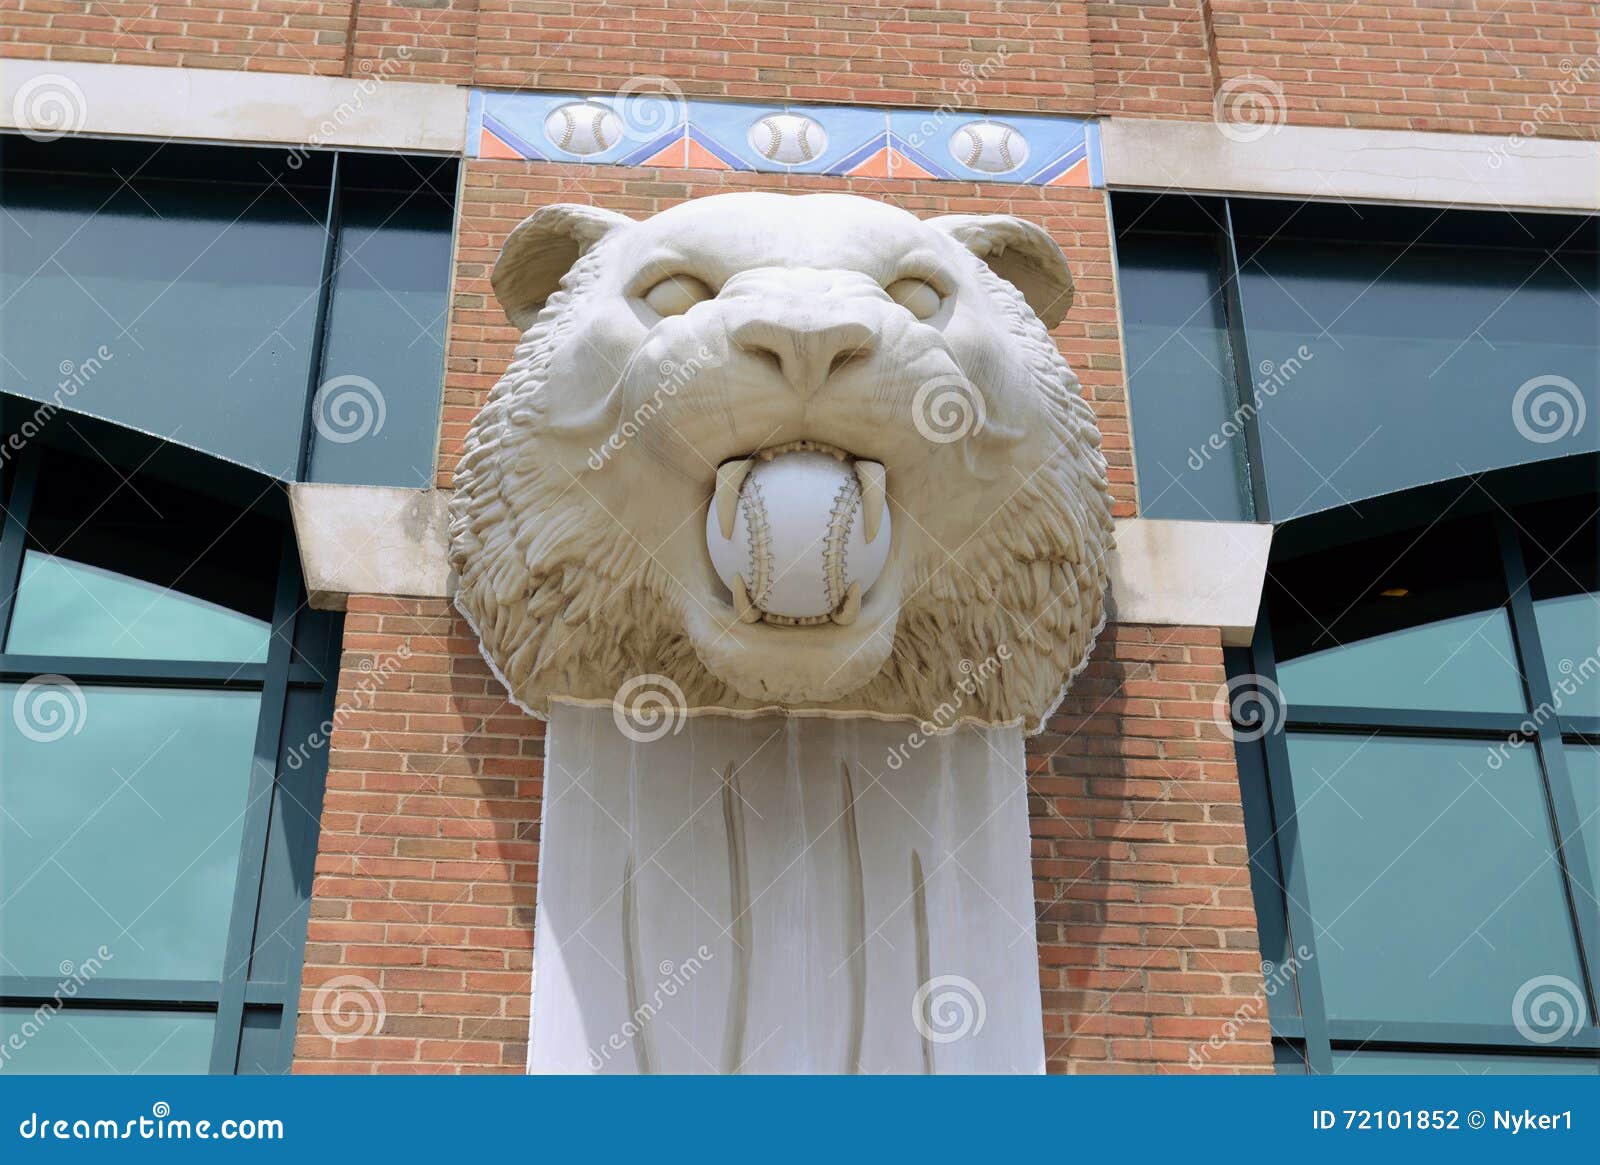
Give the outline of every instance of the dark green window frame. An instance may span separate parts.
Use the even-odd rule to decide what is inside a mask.
[[[1553,714],[1454,712],[1353,705],[1329,706],[1294,705],[1275,708],[1276,724],[1257,739],[1260,721],[1235,720],[1236,748],[1263,959],[1276,959],[1278,949],[1293,952],[1297,960],[1284,997],[1299,1004],[1268,1008],[1280,1071],[1334,1072],[1336,1055],[1356,1051],[1562,1058],[1574,1072],[1593,1072],[1600,1064],[1600,912],[1593,908],[1596,895],[1565,754],[1567,744],[1600,745],[1600,716],[1563,715],[1554,696],[1529,586],[1529,569],[1514,516],[1520,506],[1580,496],[1593,497],[1600,488],[1600,458],[1581,456],[1418,489],[1289,523],[1277,533],[1273,562],[1429,524],[1443,514],[1485,516],[1494,526],[1499,554],[1494,564],[1460,564],[1498,571],[1528,709],[1556,708]],[[1288,732],[1446,738],[1493,743],[1515,738],[1534,751],[1580,969],[1588,1019],[1577,1030],[1548,1044],[1532,1044],[1512,1024],[1404,1023],[1328,1018],[1316,955],[1317,937],[1288,756]],[[1227,650],[1229,680],[1258,675],[1275,689],[1277,674],[1269,587],[1251,647]],[[1256,703],[1235,701],[1252,716],[1277,702],[1269,691]]]
[[[0,682],[20,682],[42,675],[62,675],[85,690],[101,686],[251,691],[261,695],[222,973],[217,979],[196,980],[95,977],[78,987],[62,1011],[181,1012],[215,1017],[209,1068],[211,1074],[286,1073],[291,1063],[312,878],[327,763],[326,724],[333,714],[343,620],[339,614],[308,609],[283,485],[257,474],[87,417],[62,412],[54,416],[44,431],[6,463],[6,495],[0,537],[0,646],[9,633],[42,461],[58,448],[98,455],[136,484],[143,466],[158,454],[185,469],[181,483],[274,520],[280,531],[269,645],[264,663],[104,658],[0,653]],[[62,984],[58,979],[0,974],[0,1007],[33,1009],[53,1002]],[[286,974],[259,978],[251,973],[259,943],[287,940]],[[7,409],[23,417],[35,409],[34,402],[5,398]]]

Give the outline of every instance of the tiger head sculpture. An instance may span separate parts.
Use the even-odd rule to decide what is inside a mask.
[[[1072,282],[1063,254],[1042,228],[1006,215],[949,215],[924,221],[891,205],[845,194],[786,195],[750,192],[692,200],[642,221],[580,204],[545,206],[513,230],[492,273],[493,291],[522,335],[513,360],[469,430],[451,501],[452,563],[458,577],[457,602],[517,703],[540,715],[551,698],[610,702],[629,679],[648,674],[675,686],[687,708],[912,718],[943,729],[959,722],[1040,724],[1086,659],[1102,624],[1112,513],[1096,422],[1049,333],[1071,306]],[[824,452],[861,471],[860,518],[891,531],[877,580],[834,617],[777,623],[753,613],[741,579],[725,584],[708,553],[708,514],[731,501],[744,463],[798,449]]]

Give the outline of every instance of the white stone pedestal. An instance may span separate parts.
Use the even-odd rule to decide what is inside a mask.
[[[529,1070],[534,1072],[675,1073],[1039,1073],[1044,1059],[1022,741],[1017,729],[967,729],[927,739],[908,723],[810,718],[701,716],[677,720],[666,736],[640,743],[622,734],[610,708],[551,704],[535,944],[535,982]]]

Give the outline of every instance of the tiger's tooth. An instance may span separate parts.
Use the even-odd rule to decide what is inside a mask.
[[[740,621],[749,624],[761,621],[762,613],[751,603],[742,574],[735,574],[732,589],[733,605]]]
[[[886,502],[886,472],[882,463],[858,460],[854,466],[860,486],[864,536],[867,543],[873,542],[880,528]]]
[[[731,539],[733,535],[739,497],[743,482],[749,471],[750,463],[748,459],[725,462],[718,467],[715,494],[715,502],[720,530],[724,539]]]
[[[849,626],[855,622],[859,614],[861,602],[861,584],[857,581],[851,583],[841,604],[831,617],[833,622],[838,625]]]

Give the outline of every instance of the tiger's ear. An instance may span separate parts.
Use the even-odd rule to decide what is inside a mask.
[[[509,234],[491,273],[492,288],[510,322],[525,331],[575,262],[613,229],[634,223],[629,217],[603,208],[574,204],[555,204],[541,208],[524,220]]]
[[[1072,277],[1064,253],[1051,236],[1039,225],[1008,215],[946,215],[927,220],[929,225],[946,233],[981,259],[1001,278],[1016,287],[1049,330],[1058,325],[1072,305],[1074,293]]]

